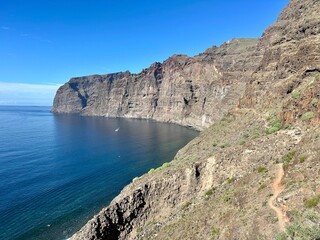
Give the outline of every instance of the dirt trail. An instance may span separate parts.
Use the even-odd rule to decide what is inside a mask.
[[[278,198],[279,194],[283,191],[284,187],[281,183],[282,179],[284,175],[283,164],[281,163],[282,164],[278,164],[278,167],[276,177],[273,182],[272,187],[273,196],[269,199],[268,204],[270,208],[276,212],[278,220],[279,228],[281,231],[285,231],[285,224],[290,221],[286,215],[286,210],[284,205],[283,205],[280,207],[278,207],[274,205],[274,201]]]

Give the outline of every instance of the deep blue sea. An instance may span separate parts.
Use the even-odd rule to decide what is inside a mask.
[[[0,239],[46,239],[56,239],[60,240],[68,238],[111,201],[132,179],[145,173],[151,168],[155,168],[172,159],[177,151],[198,134],[196,131],[175,125],[143,120],[135,120],[95,117],[83,117],[75,115],[55,115],[50,112],[50,107],[10,107],[0,106]]]

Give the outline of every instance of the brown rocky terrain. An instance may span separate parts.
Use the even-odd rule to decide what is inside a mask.
[[[212,66],[213,79],[193,76],[192,85],[210,82],[237,85],[246,84],[238,94],[228,104],[228,111],[210,117],[210,121],[205,120],[206,124],[215,123],[201,132],[199,136],[178,152],[174,160],[153,171],[136,179],[124,189],[111,203],[84,226],[72,239],[253,239],[320,239],[320,129],[319,125],[320,75],[320,0],[292,0],[280,15],[277,21],[267,29],[256,46],[251,44],[248,49],[255,48],[245,57],[237,57],[238,61],[232,61],[233,55],[242,55],[243,52],[230,47],[227,43],[218,48],[214,47],[196,57],[176,56],[161,64],[163,73],[160,79],[171,79],[172,83],[185,78],[179,77],[189,72],[186,61],[191,61],[193,66]],[[203,115],[198,112],[197,102],[189,101],[189,122],[179,122],[199,128],[207,126],[200,119]],[[165,85],[161,85],[158,101],[160,106],[168,105],[169,99],[179,100],[176,93],[160,101],[160,92],[168,94],[170,90],[164,90]],[[83,86],[74,91],[66,84],[59,91],[67,90],[70,94],[86,96]],[[59,92],[54,103],[62,104],[68,97]],[[129,72],[114,75],[119,79],[128,78]],[[64,106],[55,105],[56,111],[63,112]],[[85,113],[87,108],[79,105],[78,112]],[[230,48],[228,54],[223,54],[224,47]],[[209,71],[200,72],[204,77]],[[94,83],[85,78],[86,84]],[[239,40],[233,40],[230,44],[235,44]],[[171,117],[170,121],[180,123]],[[219,104],[224,104],[223,97]]]

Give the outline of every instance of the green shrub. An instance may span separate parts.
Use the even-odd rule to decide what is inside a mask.
[[[227,179],[227,183],[229,184],[233,183],[236,179],[235,177],[231,177]]]
[[[264,183],[263,183],[259,186],[258,191],[260,191],[265,188],[266,188],[266,184]]]
[[[167,162],[166,161],[163,165],[156,169],[156,170],[160,170],[159,171],[169,167],[170,165],[171,164]]]
[[[314,98],[311,103],[313,105],[311,106],[317,107],[319,100],[316,98]]]
[[[241,145],[243,145],[247,142],[243,140],[242,140],[238,143]]]
[[[214,191],[215,190],[211,188],[211,189],[208,190],[205,194],[206,197],[208,197],[212,195]]]
[[[291,94],[292,98],[294,99],[298,99],[300,97],[300,93],[296,90],[293,90]]]
[[[307,112],[301,116],[301,120],[303,121],[307,121],[313,118],[314,117],[314,113],[312,111],[308,111],[310,112]]]
[[[282,162],[287,163],[288,163],[292,160],[296,153],[296,151],[290,151],[289,153],[282,157]]]
[[[292,126],[289,124],[285,124],[283,127],[283,129],[288,129]]]
[[[258,174],[259,173],[263,173],[267,172],[267,169],[263,166],[259,166],[257,169]]]
[[[282,125],[281,121],[276,119],[277,120],[272,121],[271,124],[272,127],[276,127],[280,129],[282,126]]]
[[[151,173],[155,172],[155,170],[156,169],[152,168],[148,171],[148,174],[153,174]]]
[[[260,133],[256,131],[254,131],[252,135],[252,139],[256,139],[257,138],[260,136]]]
[[[306,160],[306,156],[302,155],[299,157],[300,164],[301,163],[302,163]]]
[[[181,209],[184,210],[188,209],[191,204],[192,204],[191,201],[188,201],[184,203]]]
[[[305,206],[308,208],[312,208],[317,206],[320,202],[320,195],[318,195],[314,197],[306,200],[305,202]]]
[[[219,228],[215,228],[215,226],[211,231],[211,236],[214,238],[218,237],[220,233],[220,229]]]
[[[280,128],[274,127],[269,127],[271,128],[267,128],[266,131],[267,134],[271,134],[276,132],[280,130]]]
[[[282,128],[282,124],[280,120],[276,119],[269,123],[270,126],[271,124],[271,127],[267,128],[266,131],[267,134],[271,134],[276,132],[278,131]]]
[[[142,177],[137,177],[133,178],[132,182],[134,182],[140,179]]]
[[[245,132],[244,134],[243,132],[243,138],[249,138],[250,134],[249,136],[249,133]]]
[[[223,144],[219,147],[222,148],[230,147],[230,142],[229,144],[228,142]]]

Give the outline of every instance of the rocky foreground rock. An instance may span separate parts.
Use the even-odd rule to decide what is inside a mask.
[[[194,58],[178,55],[169,59],[162,64],[156,63],[136,76],[127,72],[101,76],[93,76],[73,79],[58,90],[53,111],[58,112],[78,112],[85,115],[94,115],[151,118],[163,121],[169,121],[202,129],[211,125],[185,147],[179,151],[174,160],[153,172],[134,180],[110,204],[85,225],[72,239],[276,239],[320,239],[320,130],[319,126],[320,112],[320,0],[292,0],[272,26],[268,28],[259,40],[236,39],[219,47],[214,47]],[[281,190],[273,197],[278,170],[282,166],[284,171],[281,175]],[[279,210],[285,220],[279,225]]]

